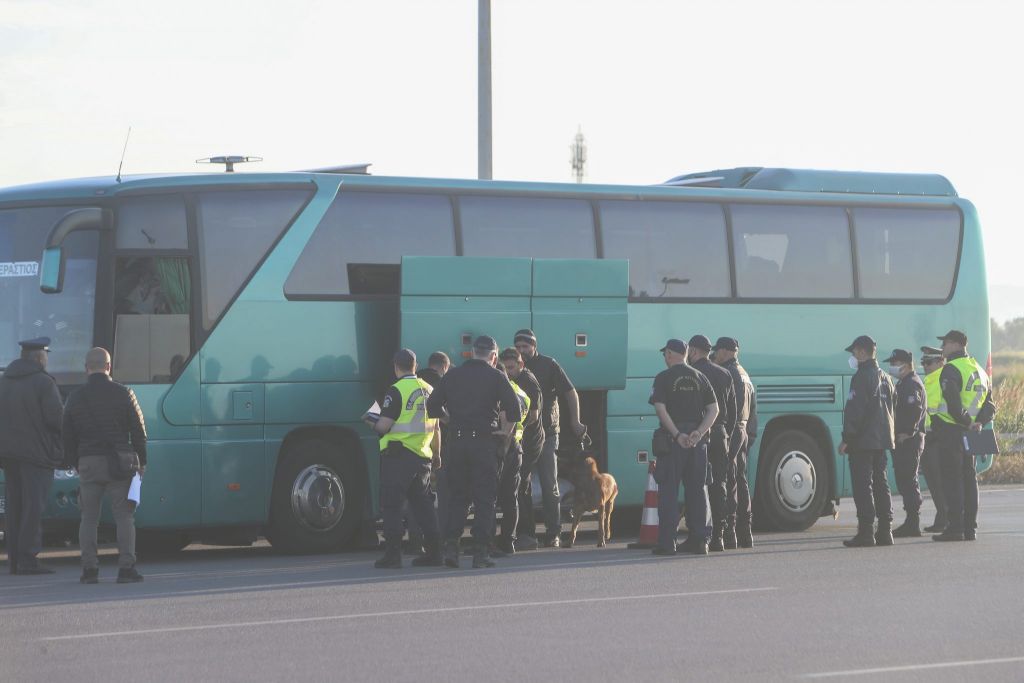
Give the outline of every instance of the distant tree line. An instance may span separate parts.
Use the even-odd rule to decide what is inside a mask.
[[[1001,325],[993,319],[991,322],[991,343],[993,352],[1000,351],[1016,350],[1024,351],[1024,317],[1019,317]]]

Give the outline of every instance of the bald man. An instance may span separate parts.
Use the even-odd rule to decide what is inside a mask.
[[[135,583],[144,580],[135,567],[134,504],[127,499],[132,476],[119,477],[111,466],[111,460],[116,457],[115,448],[122,449],[129,445],[139,455],[140,476],[146,471],[146,433],[143,415],[132,389],[111,380],[111,355],[104,349],[96,346],[87,353],[85,367],[88,377],[87,384],[69,395],[64,415],[63,428],[64,445],[67,462],[78,469],[81,483],[80,495],[81,521],[79,535],[83,572],[80,582],[84,584],[98,583],[97,531],[103,496],[108,496],[116,525],[119,554],[118,583]]]

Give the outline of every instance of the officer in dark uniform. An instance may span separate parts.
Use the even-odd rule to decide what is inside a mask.
[[[928,533],[942,532],[948,523],[946,498],[943,483],[941,462],[939,457],[937,440],[932,434],[932,422],[936,413],[945,409],[940,382],[941,370],[946,362],[939,348],[928,346],[921,346],[921,362],[924,373],[924,382],[927,404],[925,444],[920,467],[926,481],[937,514],[932,525],[922,530]]]
[[[427,402],[428,416],[439,419],[447,409],[449,446],[445,457],[451,494],[444,552],[444,564],[454,568],[458,567],[459,541],[464,529],[470,502],[474,505],[473,540],[473,568],[494,567],[488,550],[494,527],[496,495],[500,460],[515,425],[521,418],[518,399],[508,379],[495,368],[497,361],[497,344],[490,336],[480,336],[473,342],[473,358],[446,374]]]
[[[408,500],[410,514],[416,519],[425,539],[426,553],[412,561],[414,566],[441,566],[440,538],[434,504],[434,495],[430,487],[431,464],[441,444],[435,420],[427,417],[425,403],[431,392],[431,385],[416,376],[416,356],[410,349],[400,349],[393,358],[394,371],[397,381],[388,389],[381,404],[380,417],[371,426],[380,436],[380,497],[386,548],[384,556],[375,563],[376,568],[402,568],[401,540],[403,535],[403,507]]]
[[[729,337],[719,337],[713,348],[713,360],[732,375],[737,407],[736,425],[731,435],[727,493],[727,523],[723,544],[725,549],[752,548],[752,511],[747,472],[748,449],[757,435],[758,424],[757,419],[756,390],[746,371],[738,362],[739,345],[736,339]]]
[[[43,337],[19,342],[22,355],[7,366],[0,381],[0,463],[4,467],[6,490],[6,539],[10,573],[26,575],[49,574],[55,571],[38,563],[37,556],[42,547],[42,517],[56,468],[61,466],[64,460],[61,437],[63,406],[56,382],[46,371],[50,339]]]
[[[887,461],[886,451],[894,447],[894,399],[895,389],[889,375],[880,369],[876,357],[876,344],[871,337],[862,334],[845,350],[851,354],[849,366],[857,370],[851,379],[849,394],[844,408],[843,439],[839,446],[839,453],[848,455],[854,498],[858,520],[858,532],[854,538],[843,542],[846,547],[864,547],[893,544],[891,525],[893,514],[886,469]],[[878,533],[873,533],[876,514],[878,519]]]
[[[522,450],[522,466],[520,472],[520,483],[518,493],[518,510],[519,516],[516,531],[515,550],[536,550],[539,546],[535,529],[532,489],[532,476],[543,449],[545,435],[540,415],[543,398],[538,380],[526,367],[521,355],[515,348],[507,348],[501,352],[501,362],[509,378],[526,394],[529,406],[523,427]]]
[[[979,431],[994,418],[996,409],[991,396],[991,383],[985,371],[975,359],[967,355],[967,335],[960,330],[950,330],[947,334],[939,338],[942,342],[942,352],[947,361],[940,374],[940,385],[945,408],[938,411],[932,418],[932,432],[936,438],[941,463],[948,507],[948,523],[943,533],[931,537],[937,541],[976,540],[977,519],[979,500],[975,456],[964,452],[961,444],[966,430]]]
[[[680,339],[669,339],[661,350],[667,368],[655,377],[652,393],[649,401],[655,408],[660,425],[654,437],[656,464],[654,477],[658,485],[659,540],[652,553],[656,555],[673,555],[677,551],[675,538],[679,517],[679,484],[684,485],[688,520],[701,520],[691,525],[684,549],[689,552],[706,555],[708,551],[706,530],[702,521],[706,519],[707,513],[704,491],[708,467],[707,454],[708,435],[719,413],[717,398],[710,382],[702,373],[687,364],[687,344]]]
[[[920,537],[920,511],[922,500],[918,479],[920,460],[924,447],[924,431],[926,415],[926,395],[924,385],[914,368],[912,352],[896,348],[886,361],[890,366],[890,374],[897,378],[894,416],[895,446],[893,450],[893,464],[897,488],[902,497],[906,518],[903,524],[892,532],[895,538]]]
[[[718,415],[709,433],[708,456],[712,480],[708,490],[713,529],[709,545],[711,551],[725,551],[723,538],[727,524],[727,503],[729,456],[729,441],[737,423],[737,410],[734,383],[729,371],[713,363],[708,357],[712,349],[711,341],[705,335],[695,335],[688,341],[688,363],[708,378],[714,390],[719,410]]]

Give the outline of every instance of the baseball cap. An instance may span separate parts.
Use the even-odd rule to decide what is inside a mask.
[[[902,349],[894,349],[890,356],[886,360],[887,363],[904,363],[913,364],[913,357],[910,351]]]
[[[874,350],[877,346],[873,338],[867,335],[860,335],[844,350],[851,352],[857,348],[868,350]]]
[[[709,338],[704,335],[698,335],[691,336],[688,345],[708,352],[712,350],[712,346]]]
[[[687,343],[679,339],[672,338],[667,341],[664,347],[661,348],[660,351],[670,350],[676,353],[683,354],[687,353]]]
[[[738,351],[739,349],[739,345],[736,339],[729,337],[719,337],[715,343],[713,349],[714,350],[723,349],[721,350]]]
[[[966,346],[968,342],[966,334],[958,330],[951,330],[944,335],[937,338],[940,340],[945,341],[950,341]]]
[[[483,335],[476,337],[473,343],[473,349],[481,351],[488,351],[497,352],[498,346],[495,340],[491,337],[487,335]]]

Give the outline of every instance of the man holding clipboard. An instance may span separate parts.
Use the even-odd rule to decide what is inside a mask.
[[[977,518],[979,499],[975,455],[995,452],[995,448],[985,448],[981,433],[982,427],[993,419],[996,410],[991,398],[991,382],[985,371],[975,359],[967,355],[967,336],[960,330],[951,330],[940,338],[942,354],[948,361],[941,371],[940,385],[946,408],[932,415],[932,432],[937,440],[948,504],[948,524],[943,532],[932,537],[936,541],[949,541],[976,540]]]

